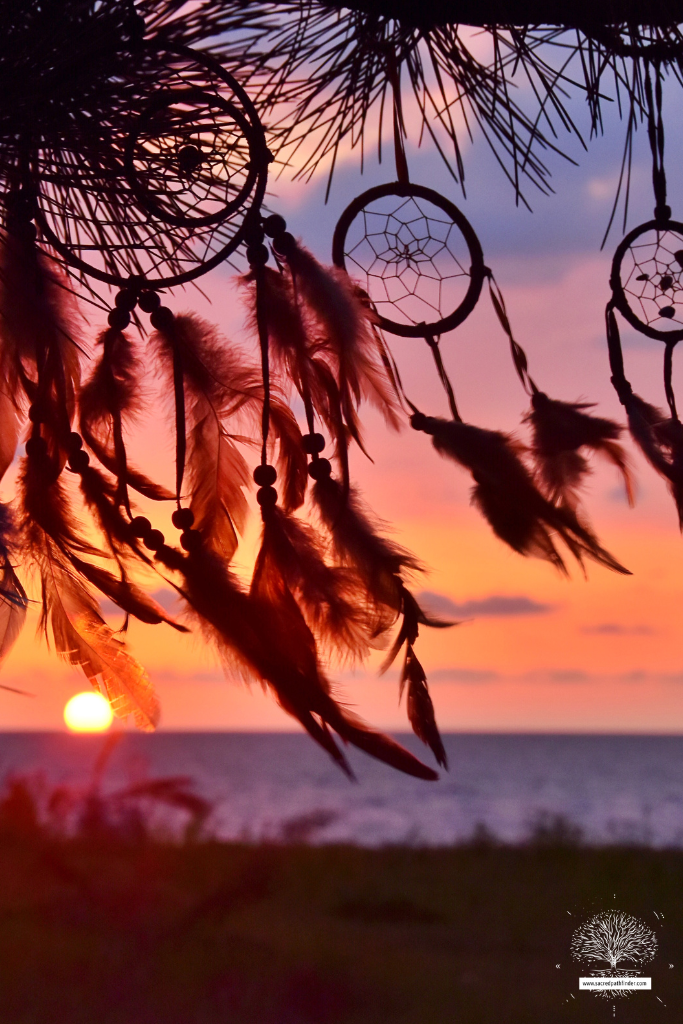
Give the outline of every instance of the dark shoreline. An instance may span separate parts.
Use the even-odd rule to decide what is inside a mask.
[[[375,850],[349,846],[249,845],[210,841],[171,845],[148,840],[132,843],[101,839],[60,841],[17,832],[0,836],[0,1001],[3,1024],[41,1024],[51,1020],[76,1024],[362,1024],[545,1024],[568,1020],[587,1022],[612,1020],[611,1006],[587,993],[578,993],[578,970],[569,957],[571,931],[590,913],[616,907],[656,924],[661,949],[647,972],[653,979],[652,993],[637,993],[617,1006],[618,1021],[659,1021],[657,995],[666,1003],[666,1019],[680,1019],[683,954],[683,851],[625,848],[577,849],[560,845],[516,847],[476,845],[434,849],[393,846]]]

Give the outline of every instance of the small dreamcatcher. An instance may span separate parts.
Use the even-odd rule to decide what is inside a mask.
[[[485,262],[480,241],[465,215],[445,196],[410,181],[403,141],[405,132],[401,110],[399,72],[389,67],[394,99],[393,125],[397,181],[368,190],[354,200],[343,213],[334,232],[332,251],[334,264],[359,284],[359,293],[375,316],[373,326],[397,392],[412,412],[411,426],[432,435],[434,447],[469,471],[474,481],[473,499],[499,537],[519,553],[544,557],[565,573],[565,562],[555,542],[559,537],[582,566],[586,556],[619,573],[629,572],[602,546],[577,512],[579,486],[589,469],[584,453],[598,450],[619,467],[631,498],[631,480],[625,454],[618,441],[622,429],[612,422],[588,414],[589,404],[555,401],[539,390],[529,374],[525,352],[514,338],[501,292]],[[485,279],[499,320],[509,340],[514,366],[533,405],[527,417],[534,433],[531,452],[509,435],[464,423],[458,412],[454,390],[441,355],[440,337],[460,326],[476,307]],[[451,421],[422,414],[406,396],[399,373],[380,332],[411,338],[423,338],[430,349],[450,407]],[[407,645],[400,686],[408,685],[409,714],[419,691],[423,706],[429,699],[425,674],[413,650],[420,624],[432,625],[414,603],[404,610],[404,626],[398,638]],[[531,468],[524,459],[528,453],[534,458]]]
[[[612,297],[606,308],[607,338],[613,386],[626,410],[631,434],[649,462],[667,481],[678,510],[680,524],[683,530],[683,430],[677,410],[672,378],[674,348],[683,337],[683,224],[673,220],[668,202],[664,161],[664,129],[662,115],[662,78],[659,66],[654,65],[654,89],[649,64],[646,69],[644,88],[647,111],[648,132],[653,164],[653,184],[656,207],[653,220],[634,228],[620,243],[613,258],[610,279]],[[664,387],[669,415],[635,395],[625,375],[623,356],[615,311],[619,312],[635,331],[664,344]]]
[[[49,23],[46,29],[47,68],[26,67],[53,85],[53,103],[0,122],[0,169],[5,214],[0,253],[0,478],[23,440],[15,509],[0,503],[0,658],[9,650],[25,619],[28,600],[14,560],[40,585],[43,627],[61,656],[82,670],[122,717],[131,713],[141,728],[154,728],[160,708],[148,675],[129,652],[123,636],[129,617],[188,631],[134,582],[137,570],[154,571],[174,587],[188,615],[235,670],[264,684],[349,775],[350,768],[331,732],[404,772],[429,780],[437,774],[389,737],[371,729],[334,699],[323,665],[323,653],[358,658],[401,618],[399,647],[421,613],[404,580],[420,567],[413,556],[381,535],[349,487],[347,451],[348,437],[360,438],[358,403],[370,396],[395,423],[397,411],[368,310],[345,277],[326,271],[288,234],[282,218],[261,212],[270,156],[256,111],[240,84],[213,58],[183,46],[146,39],[144,22],[130,9],[107,2],[89,12],[64,10],[77,18],[78,88],[65,78],[61,94],[52,79],[62,47],[52,53]],[[227,259],[242,244],[251,270],[241,279],[250,307],[250,324],[260,343],[261,365],[252,362],[194,314],[175,315],[158,293],[196,279]],[[141,472],[129,458],[127,438],[141,404],[143,362],[129,330],[133,323],[145,335],[141,314],[148,314],[152,329],[144,350],[173,399],[176,457],[175,487],[171,490]],[[86,347],[70,275],[101,305],[98,285],[118,288],[85,381]],[[248,512],[247,492],[254,482],[263,520],[262,542],[248,590],[229,570]],[[417,731],[446,764],[426,687],[411,694],[411,716]],[[177,546],[135,509],[138,498],[176,503],[171,521],[180,534]],[[310,478],[321,521],[317,530],[293,514],[303,503]],[[98,592],[125,612],[124,628],[114,633],[99,611]],[[293,386],[304,399],[310,433],[303,435],[286,399]],[[318,423],[333,440],[342,480],[333,480]],[[261,462],[251,474],[246,456],[261,435]],[[270,269],[269,236],[279,269]],[[31,86],[19,76],[17,93]]]

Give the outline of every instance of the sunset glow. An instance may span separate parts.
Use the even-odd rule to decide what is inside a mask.
[[[92,691],[87,691],[76,694],[68,701],[64,709],[64,719],[67,726],[72,732],[103,732],[109,728],[114,718],[108,701],[99,693]]]

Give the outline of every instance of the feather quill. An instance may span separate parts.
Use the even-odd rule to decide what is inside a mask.
[[[634,481],[627,454],[618,440],[624,428],[608,419],[590,415],[585,411],[594,407],[591,403],[569,403],[549,398],[545,393],[536,390],[532,394],[532,407],[525,419],[532,427],[532,442],[531,451],[537,467],[539,483],[547,497],[554,503],[575,507],[578,502],[578,490],[590,469],[582,450],[589,450],[603,455],[617,467],[622,476],[629,505],[634,505]]]

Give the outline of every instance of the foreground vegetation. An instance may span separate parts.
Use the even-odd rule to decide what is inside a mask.
[[[681,1018],[680,975],[683,968],[683,853],[637,849],[580,849],[549,837],[525,848],[504,848],[485,843],[447,849],[320,847],[280,844],[253,846],[204,841],[162,842],[142,833],[115,834],[92,821],[74,839],[57,838],[34,820],[16,792],[0,829],[0,1003],[2,1024],[218,1024],[536,1024],[561,1021],[640,1021]],[[616,1007],[585,994],[575,1000],[576,972],[569,963],[569,938],[583,911],[611,904],[652,918],[652,910],[664,911],[663,947],[652,970],[654,993],[637,993]]]

